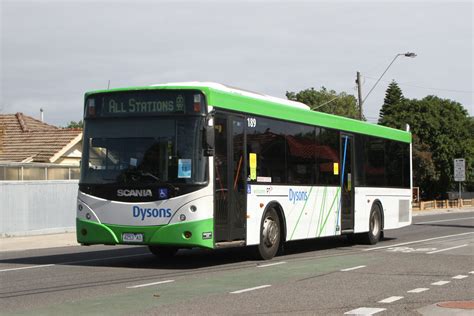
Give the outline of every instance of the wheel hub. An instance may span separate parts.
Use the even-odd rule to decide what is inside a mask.
[[[372,235],[373,234],[375,236],[379,233],[380,227],[378,216],[376,213],[374,213],[371,218]]]
[[[263,227],[263,234],[264,244],[268,247],[272,247],[276,242],[278,237],[279,231],[278,226],[272,218],[268,217],[264,220]]]

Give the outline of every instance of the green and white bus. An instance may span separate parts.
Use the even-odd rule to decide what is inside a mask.
[[[122,244],[145,245],[157,256],[169,256],[181,248],[218,248],[238,246],[255,246],[261,259],[271,259],[285,241],[344,235],[355,236],[370,244],[377,243],[385,230],[411,225],[411,135],[409,131],[398,130],[314,111],[304,104],[238,89],[215,83],[187,82],[88,92],[85,96],[83,152],[78,196],[77,219],[77,241],[82,244]]]

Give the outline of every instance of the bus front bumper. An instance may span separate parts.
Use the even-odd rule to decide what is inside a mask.
[[[209,219],[157,226],[128,226],[107,224],[103,224],[77,218],[76,221],[76,233],[78,243],[85,245],[99,244],[114,245],[118,244],[149,245],[160,245],[175,246],[185,248],[197,247],[208,248],[214,248],[213,233],[213,220]],[[123,240],[124,234],[134,234],[141,237],[143,241],[128,242]]]

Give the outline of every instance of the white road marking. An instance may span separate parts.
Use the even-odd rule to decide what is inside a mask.
[[[343,313],[346,315],[373,315],[375,314],[387,310],[384,308],[372,308],[362,307]]]
[[[437,249],[438,248],[420,248],[402,247],[391,247],[386,250],[389,252],[400,252],[405,253],[422,252],[433,251]]]
[[[286,262],[275,262],[277,263],[272,263],[268,264],[258,265],[257,268],[260,268],[272,266],[283,264],[286,264]]]
[[[435,251],[427,252],[427,254],[432,254],[441,252],[450,250],[464,247],[468,245],[469,244],[464,244],[462,245],[456,246],[448,248],[436,250]]]
[[[251,288],[244,289],[236,291],[230,292],[230,294],[238,294],[246,292],[260,289],[269,287],[272,285],[261,285],[263,286],[259,286]]]
[[[378,302],[379,303],[391,303],[397,301],[404,298],[402,297],[404,296],[391,296],[393,297],[389,297]]]
[[[451,278],[455,279],[463,279],[469,277],[466,275],[458,275]]]
[[[129,255],[119,256],[100,258],[84,260],[72,261],[53,264],[38,265],[23,267],[17,268],[13,268],[0,270],[0,272],[7,272],[12,271],[29,269],[38,268],[43,268],[61,265],[65,265],[83,263],[98,261],[102,261],[106,260],[133,257],[148,255],[152,255],[149,253],[142,253],[144,254],[139,254]]]
[[[350,271],[366,267],[365,265],[360,265],[362,266],[358,266],[344,269],[340,270],[342,272]]]
[[[156,285],[161,284],[170,283],[175,281],[173,280],[167,280],[163,281],[160,281],[151,283],[143,284],[132,286],[126,287],[129,289],[139,288],[144,287]]]
[[[469,274],[474,274],[474,271],[470,271]]]
[[[450,219],[442,220],[428,221],[424,222],[414,223],[414,225],[421,224],[437,223],[441,222],[456,221],[461,220],[474,219],[474,217],[465,217],[467,218],[462,218]]]
[[[451,282],[452,281],[436,281],[438,282],[431,283],[431,285],[435,285],[439,286],[447,284]]]
[[[419,293],[429,290],[429,288],[418,288],[411,290],[407,291],[407,293]]]
[[[385,246],[371,248],[363,249],[363,251],[369,251],[394,247],[405,245],[413,244],[428,241],[434,240],[460,236],[474,234],[474,232],[465,232],[467,233],[462,233],[458,234],[450,235],[443,236],[431,238],[420,240],[408,242],[397,244]]]
[[[15,268],[6,269],[0,270],[0,272],[4,272],[20,270],[31,269],[37,268],[41,268],[46,267],[53,266],[56,264],[47,264],[45,265],[39,265],[23,267]]]

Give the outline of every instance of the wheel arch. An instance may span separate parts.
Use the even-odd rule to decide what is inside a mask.
[[[281,228],[282,230],[281,234],[281,238],[282,242],[286,242],[286,236],[287,232],[286,219],[284,213],[283,208],[279,202],[277,201],[270,201],[266,206],[263,213],[261,220],[263,224],[263,216],[268,209],[273,208],[276,210],[278,216],[279,216]]]

